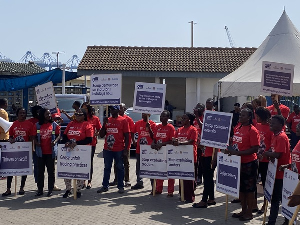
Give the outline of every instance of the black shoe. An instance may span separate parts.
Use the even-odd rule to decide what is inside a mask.
[[[109,186],[116,186],[117,185],[117,181],[115,179],[114,181],[109,183]]]
[[[11,191],[8,192],[7,190],[6,192],[2,194],[2,197],[5,197],[11,195]]]
[[[52,191],[48,191],[47,196],[47,197],[51,197],[53,195]]]
[[[43,191],[37,191],[36,196],[35,194],[36,197],[41,196],[43,195]]]
[[[19,194],[18,192],[19,195],[24,195],[25,193],[25,191],[23,190],[19,190]]]
[[[137,184],[139,183],[135,184],[135,185],[130,188],[134,190],[143,189],[144,188],[143,184]]]
[[[109,188],[105,187],[102,186],[98,191],[97,189],[97,193],[101,193],[106,192],[109,190],[107,189]]]
[[[71,196],[71,191],[69,190],[67,190],[63,196],[63,198],[68,198],[69,196],[70,194]]]
[[[77,198],[80,198],[81,196],[81,192],[79,190],[77,193]]]

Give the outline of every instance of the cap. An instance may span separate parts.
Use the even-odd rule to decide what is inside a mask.
[[[109,107],[112,109],[119,110],[120,110],[120,105],[113,105]]]
[[[235,103],[234,106],[236,106],[240,107],[240,104],[239,103]]]

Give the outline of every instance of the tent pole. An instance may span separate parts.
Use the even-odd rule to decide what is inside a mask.
[[[220,102],[220,96],[221,88],[221,84],[222,83],[218,82],[218,111],[221,111]]]

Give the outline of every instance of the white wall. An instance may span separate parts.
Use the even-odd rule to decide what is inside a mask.
[[[213,94],[214,84],[218,82],[219,80],[219,78],[201,78],[201,84],[200,91],[201,89],[200,98],[200,103],[206,104],[205,103],[208,98],[213,98]]]
[[[197,78],[186,78],[186,106],[185,111],[188,112],[193,112],[193,108],[194,108],[197,102]]]

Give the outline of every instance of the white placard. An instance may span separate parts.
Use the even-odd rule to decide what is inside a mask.
[[[270,202],[271,202],[271,199],[273,192],[275,181],[276,174],[277,170],[278,159],[275,159],[274,163],[273,164],[270,160],[268,166],[267,175],[265,183],[264,194],[265,198]]]
[[[162,180],[168,179],[167,176],[167,153],[166,146],[164,146],[159,150],[152,149],[150,145],[140,145],[140,176],[145,178],[160,179],[164,179]]]
[[[240,182],[240,177],[241,157],[239,156],[229,156],[221,152],[218,152],[217,159],[217,174],[216,187],[216,191],[229,195],[234,197],[239,198]]]
[[[191,145],[181,145],[179,146],[167,145],[167,164],[168,178],[171,179],[193,180],[195,180],[194,167],[194,159],[193,146]]]
[[[36,95],[38,103],[38,104],[44,108],[45,108],[49,109],[51,113],[56,113],[57,111],[57,103],[54,90],[52,81],[43,84],[36,87],[35,88]]]
[[[0,174],[0,176],[15,176],[32,175],[32,142],[16,142],[12,144],[8,142],[0,142],[1,147],[2,145],[1,152]]]
[[[290,64],[286,64],[273,62],[262,61],[262,70],[261,91],[263,92],[281,95],[288,96],[292,96],[293,94],[293,89],[294,69],[294,65]]]
[[[206,146],[216,148],[226,149],[228,145],[229,141],[231,127],[232,119],[232,113],[228,113],[213,111],[205,110],[202,131],[200,144]]]
[[[150,83],[135,82],[135,88],[133,106],[133,111],[141,113],[157,114],[161,114],[161,113],[164,109],[165,101],[166,85],[164,84]]]
[[[77,145],[72,151],[70,148],[66,148],[64,144],[59,144],[58,146],[57,165],[57,177],[60,178],[70,179],[85,180],[89,180],[90,178],[91,156],[91,146],[89,145]]]
[[[299,181],[298,177],[298,173],[296,173],[288,169],[285,169],[284,172],[283,184],[282,197],[282,215],[288,219],[291,220],[295,211],[297,207],[289,207],[287,203],[291,200],[287,198],[292,195]],[[294,223],[295,225],[296,223],[297,217]]]
[[[94,75],[91,75],[90,99],[90,104],[93,105],[98,105],[102,104],[109,105],[116,105],[121,104],[122,82],[122,74],[98,74]]]

